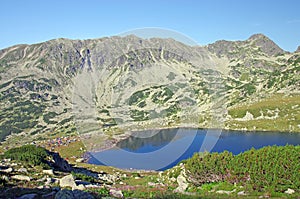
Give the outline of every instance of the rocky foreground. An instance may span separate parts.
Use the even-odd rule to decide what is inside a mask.
[[[48,151],[43,148],[32,145],[27,145],[20,148],[8,150],[1,155],[0,166],[0,198],[8,198],[31,199],[39,198],[48,199],[56,199],[67,198],[69,199],[116,198],[222,198],[253,197],[266,198],[274,196],[282,198],[299,197],[299,173],[297,173],[297,167],[299,170],[299,162],[295,161],[299,155],[299,147],[290,146],[282,147],[271,147],[256,151],[252,150],[246,153],[236,157],[227,152],[219,154],[208,154],[204,156],[199,155],[187,160],[172,168],[163,172],[149,171],[137,171],[121,170],[105,166],[99,166],[84,163],[84,158],[72,159],[68,162],[57,153]],[[262,157],[269,153],[273,158],[271,162],[267,162]],[[266,174],[258,176],[252,169],[263,170]],[[269,165],[273,165],[276,169],[265,170]],[[288,169],[285,173],[280,173],[282,169]],[[241,173],[249,168],[244,175]],[[60,153],[65,154],[64,148]],[[244,168],[239,165],[240,161]],[[256,161],[256,165],[252,163]],[[230,173],[227,169],[231,169]],[[272,179],[268,179],[270,175]]]

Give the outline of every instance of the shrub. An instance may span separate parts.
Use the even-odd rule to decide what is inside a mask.
[[[45,148],[34,146],[36,145],[26,145],[19,147],[10,149],[4,153],[4,158],[11,158],[11,159],[16,161],[20,161],[26,164],[30,164],[34,166],[41,166],[44,168],[49,168],[49,166],[46,159],[48,155],[48,153]]]
[[[249,185],[253,190],[262,191],[269,191],[284,192],[288,187],[300,191],[300,165],[299,161],[300,155],[300,146],[286,145],[288,146],[270,146],[259,149],[258,150],[252,149],[238,155],[234,156],[230,153],[226,151],[222,153],[214,153],[196,154],[190,159],[186,161],[186,166],[187,172],[190,182],[196,185],[200,185],[209,182],[218,182],[227,181],[233,183],[240,183]]]

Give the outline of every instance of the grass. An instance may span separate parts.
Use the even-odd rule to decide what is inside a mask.
[[[300,95],[292,95],[286,96],[282,94],[275,94],[265,99],[246,105],[241,105],[235,106],[229,109],[228,113],[233,119],[237,118],[241,118],[245,116],[247,112],[251,113],[255,118],[259,117],[263,113],[264,116],[276,116],[275,112],[278,112],[278,118],[268,119],[264,118],[247,121],[242,121],[230,120],[227,124],[230,128],[235,129],[239,129],[246,128],[249,130],[259,130],[282,131],[291,131],[300,132],[300,127],[298,126],[300,123]]]

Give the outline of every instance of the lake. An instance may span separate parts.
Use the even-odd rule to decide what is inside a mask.
[[[135,132],[128,138],[119,142],[116,146],[110,149],[99,152],[90,152],[90,157],[87,163],[102,165],[112,166],[120,168],[129,169],[160,170],[164,170],[172,167],[182,160],[189,158],[196,152],[202,152],[206,151],[213,152],[221,152],[225,150],[232,152],[234,154],[238,154],[253,147],[257,149],[269,145],[278,145],[282,146],[287,144],[296,145],[300,145],[300,133],[265,132],[224,131],[218,130],[209,130],[185,128],[178,128],[174,129],[150,130],[139,132]]]

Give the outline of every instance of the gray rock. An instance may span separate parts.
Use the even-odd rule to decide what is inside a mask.
[[[5,181],[9,181],[9,177],[4,175],[5,176],[1,176],[1,179]]]
[[[76,184],[74,178],[72,174],[65,176],[64,177],[60,179],[60,187],[68,187],[75,188],[76,186]]]
[[[177,177],[177,179],[178,187],[173,191],[177,192],[181,192],[179,193],[185,192],[186,188],[187,190],[188,184],[185,177],[181,174]]]
[[[110,191],[110,195],[117,198],[122,198],[123,196],[122,191],[120,190],[111,189]]]
[[[30,181],[31,180],[30,177],[23,175],[15,175],[10,178],[22,181]]]
[[[41,171],[45,174],[52,175],[54,175],[54,173],[52,169],[48,169],[50,170],[45,170]]]
[[[246,195],[245,191],[241,191],[237,193],[237,195],[242,196],[242,195]]]
[[[0,170],[0,171],[4,173],[9,173],[13,172],[13,167],[12,169],[11,167],[6,169]]]
[[[46,178],[45,186],[46,185],[50,185],[52,182],[53,181],[52,178]]]
[[[287,194],[294,194],[296,192],[292,189],[288,188],[285,192]]]
[[[21,168],[17,170],[19,171],[17,172],[22,173],[28,173],[27,169],[25,168]]]
[[[18,199],[38,199],[38,195],[34,193],[30,194],[26,194],[22,196],[17,198]]]
[[[55,199],[94,199],[94,197],[90,194],[86,192],[78,190],[73,190],[73,191],[65,189],[62,190],[61,190],[55,195]]]
[[[76,190],[75,189],[81,190],[85,190],[86,189],[85,185],[81,184],[78,185],[72,189]]]
[[[84,162],[85,159],[83,158],[78,158],[80,159],[76,159],[77,164],[78,163],[80,163]]]
[[[228,195],[236,191],[236,189],[235,189],[231,191],[221,190],[216,191],[216,193],[221,194],[227,194]]]
[[[111,183],[113,183],[118,180],[118,177],[114,175],[108,174],[98,174],[98,179]]]

